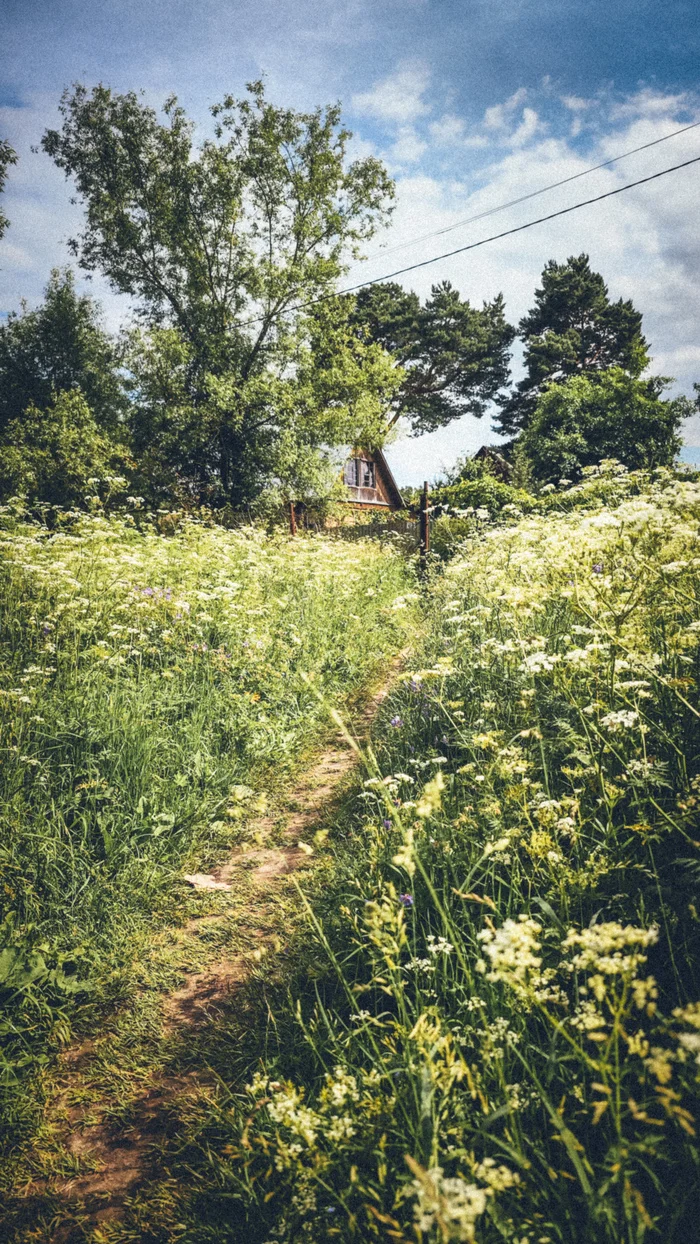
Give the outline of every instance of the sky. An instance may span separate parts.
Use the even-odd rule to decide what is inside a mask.
[[[397,183],[396,207],[390,227],[368,247],[369,258],[348,273],[348,284],[378,277],[488,237],[700,155],[700,127],[476,222],[472,218],[700,120],[700,21],[696,3],[679,0],[293,0],[3,0],[0,16],[0,130],[21,156],[10,174],[2,208],[12,224],[0,246],[0,314],[40,300],[51,267],[69,263],[67,239],[80,229],[81,210],[70,202],[71,187],[45,154],[33,151],[47,126],[57,126],[59,94],[74,81],[109,84],[116,91],[139,89],[155,107],[174,92],[205,135],[211,132],[208,107],[228,93],[242,94],[246,82],[263,75],[272,101],[299,109],[339,100],[353,134],[352,153],[381,156]],[[612,198],[396,278],[425,298],[434,282],[447,279],[476,304],[502,291],[513,324],[528,310],[544,264],[586,251],[614,297],[631,298],[642,314],[653,357],[652,372],[677,378],[671,392],[689,393],[700,378],[700,170],[699,163]],[[488,414],[481,421],[468,416],[427,437],[399,439],[387,452],[400,485],[433,478],[484,443],[496,442]],[[115,329],[128,317],[129,306],[97,278],[87,286],[102,302],[108,327]],[[700,456],[700,414],[684,428],[689,456]]]

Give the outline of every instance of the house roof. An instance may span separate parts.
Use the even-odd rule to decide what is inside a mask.
[[[405,505],[404,501],[382,449],[378,449],[374,451],[375,461],[379,464],[383,473],[387,490],[392,504],[398,508],[403,509]]]

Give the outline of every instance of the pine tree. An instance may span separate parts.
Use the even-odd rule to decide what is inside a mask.
[[[444,426],[466,414],[482,417],[490,401],[495,400],[509,380],[510,345],[515,332],[505,319],[504,300],[500,294],[480,307],[472,306],[447,280],[432,287],[431,295],[422,306],[417,295],[392,282],[382,283],[361,290],[355,300],[354,321],[368,338],[390,352],[403,369],[403,379],[394,397],[390,426],[403,416],[410,425],[412,434],[418,436]]]
[[[514,436],[529,426],[539,397],[548,385],[578,375],[589,375],[617,366],[631,377],[637,378],[649,362],[647,343],[641,332],[642,317],[629,299],[611,302],[602,276],[591,270],[588,255],[582,254],[561,264],[551,260],[544,267],[541,287],[536,290],[534,307],[519,321],[518,334],[525,342],[524,362],[527,374],[501,406],[501,412],[495,421],[497,429],[505,435]]]

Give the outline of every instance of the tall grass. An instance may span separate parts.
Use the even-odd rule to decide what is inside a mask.
[[[212,1122],[205,1147],[221,1215],[218,1239],[273,1241],[510,1241],[514,1244],[631,1244],[696,1238],[698,1181],[697,1102],[700,1079],[700,907],[700,713],[698,701],[700,626],[700,485],[659,474],[618,479],[608,504],[596,504],[590,486],[565,498],[565,508],[502,527],[481,526],[430,592],[426,652],[387,706],[353,822],[337,840],[337,885],[308,913],[315,961],[325,957],[326,973],[278,1009],[279,1051],[260,1062],[245,1092]]]
[[[127,987],[135,933],[176,917],[185,888],[177,882],[186,861],[203,867],[235,841],[241,819],[290,769],[327,724],[314,689],[344,705],[401,642],[402,604],[409,581],[401,557],[373,542],[350,546],[309,537],[292,542],[251,529],[235,532],[187,521],[173,537],[138,528],[126,517],[65,515],[54,531],[24,520],[5,507],[0,534],[0,747],[3,755],[0,782],[0,1003],[0,1077],[7,1089],[70,1038],[72,1024],[92,1006],[116,1000]]]

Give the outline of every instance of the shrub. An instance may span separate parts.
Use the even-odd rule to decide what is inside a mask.
[[[59,393],[44,411],[31,404],[21,416],[10,421],[0,438],[0,501],[21,494],[32,504],[39,503],[61,506],[79,505],[85,502],[86,494],[94,494],[99,481],[111,478],[127,466],[129,461],[123,447],[115,445],[98,426],[82,394],[74,390]]]
[[[663,378],[636,379],[617,366],[593,375],[580,375],[548,386],[538,399],[531,422],[519,438],[519,450],[529,459],[535,478],[556,483],[561,478],[579,480],[583,468],[597,464],[602,459],[615,457],[631,470],[672,465],[681,447],[679,431],[683,419],[693,412],[689,399],[662,400],[660,395],[669,382]]]

